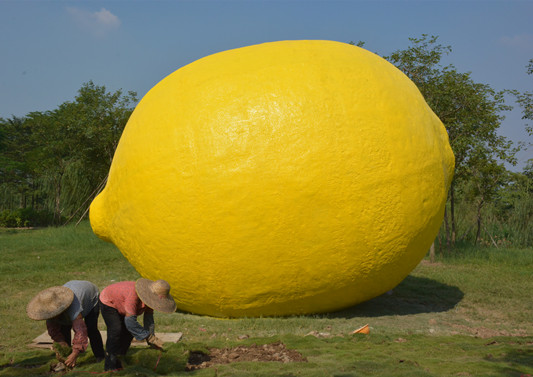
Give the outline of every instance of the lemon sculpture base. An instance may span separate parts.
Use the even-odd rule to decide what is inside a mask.
[[[90,218],[95,234],[115,244],[143,277],[168,280],[179,310],[221,317],[289,315],[332,311],[351,306],[386,292],[402,281],[426,254],[440,226],[454,162],[446,131],[413,83],[389,62],[359,47],[331,41],[282,41],[246,47],[205,57],[172,73],[150,90],[135,109],[123,133],[112,164],[106,188],[91,205]]]

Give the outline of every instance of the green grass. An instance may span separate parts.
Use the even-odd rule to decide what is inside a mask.
[[[462,248],[451,253],[437,256],[437,262],[432,264],[425,260],[391,293],[342,311],[330,314],[281,318],[249,318],[225,320],[183,313],[167,314],[155,313],[157,331],[184,332],[181,343],[167,346],[155,371],[159,351],[143,348],[132,349],[126,360],[127,367],[122,372],[110,374],[120,376],[156,376],[160,375],[189,376],[503,376],[533,375],[533,299],[533,249]],[[40,289],[75,279],[90,280],[101,288],[120,280],[135,279],[139,276],[115,247],[96,238],[86,222],[77,227],[51,228],[36,230],[0,230],[0,376],[46,376],[54,356],[52,351],[31,349],[27,346],[33,338],[45,331],[44,323],[30,320],[25,313],[26,304]],[[251,362],[234,363],[191,372],[184,372],[188,352],[200,349],[230,347],[238,345],[272,343],[280,340],[306,357],[308,362],[295,363]],[[79,358],[79,366],[66,376],[85,376],[103,371],[103,365],[97,363],[89,350]],[[351,331],[367,323],[371,329],[370,335],[351,335]],[[329,334],[325,337],[305,336],[313,331]]]

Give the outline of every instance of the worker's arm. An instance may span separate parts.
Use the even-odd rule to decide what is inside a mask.
[[[150,334],[154,335],[155,333],[155,325],[153,313],[153,310],[146,310],[143,316],[143,324],[144,329],[148,331]]]
[[[144,321],[145,325],[148,325],[148,329],[140,325],[138,321],[136,315],[126,315],[124,320],[126,327],[131,334],[138,340],[146,340],[147,344],[155,348],[159,349],[163,349],[163,342],[150,332],[150,327],[153,329],[155,327],[152,325],[150,326],[150,319]],[[152,317],[152,322],[153,324],[153,315]]]
[[[85,352],[89,343],[89,337],[87,333],[87,326],[80,313],[72,323],[72,330],[74,330],[74,339],[72,339],[72,352],[77,351],[78,353]]]
[[[147,310],[144,314],[143,319],[144,329],[148,331],[150,335],[145,339],[148,345],[157,349],[163,349],[163,343],[160,339],[155,336],[155,325],[153,315],[153,310]]]
[[[141,326],[137,320],[137,315],[126,315],[124,320],[126,327],[131,334],[138,340],[145,340],[149,345],[158,349],[162,349],[163,345],[163,342],[150,332],[150,328],[154,329],[153,322],[153,314],[150,312],[149,316],[144,318],[144,323],[148,328]],[[149,324],[152,323],[152,325]]]
[[[48,333],[54,342],[60,343],[64,345],[68,346],[64,337],[61,331],[61,326],[58,322],[51,320],[46,320],[46,324]]]
[[[80,353],[86,351],[88,344],[88,331],[85,323],[81,314],[81,312],[74,320],[72,323],[72,327],[74,332],[74,336],[72,344],[73,351],[76,350]]]
[[[126,314],[125,318],[124,319],[125,325],[129,332],[138,340],[143,340],[149,337],[150,333],[148,330],[147,330],[142,326],[140,324],[137,320],[137,315],[131,314]]]
[[[72,352],[69,356],[65,361],[66,366],[74,367],[79,353],[83,352],[87,349],[88,343],[88,333],[86,325],[80,312],[80,314],[72,321],[72,326],[74,333],[74,337],[72,343]]]

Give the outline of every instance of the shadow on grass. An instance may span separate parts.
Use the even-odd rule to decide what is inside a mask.
[[[182,343],[167,345],[163,352],[148,348],[130,349],[126,356],[124,371],[129,375],[146,375],[142,373],[149,372],[165,375],[180,372],[186,373],[186,369],[189,353],[187,347]]]
[[[7,363],[0,366],[1,369],[12,367],[18,367],[25,368],[29,369],[41,366],[47,363],[51,360],[51,354],[46,355],[38,355],[30,357],[20,360],[13,360],[12,363]]]
[[[13,362],[0,365],[0,376],[8,376],[12,377],[19,376],[38,376],[45,375],[49,370],[49,364],[51,357],[50,355],[44,355],[40,356],[35,356],[20,360],[13,360]]]
[[[464,294],[459,288],[438,282],[434,280],[422,277],[415,277],[410,275],[392,291],[368,301],[338,312],[326,314],[328,318],[376,317],[392,315],[406,315],[423,313],[442,312],[447,311],[455,307],[462,299]]]
[[[500,367],[500,376],[533,376],[533,349],[525,345],[523,348],[509,350],[509,351],[499,357],[494,357],[490,354],[483,358],[487,361],[494,362],[498,364],[503,363],[509,364],[505,367]]]

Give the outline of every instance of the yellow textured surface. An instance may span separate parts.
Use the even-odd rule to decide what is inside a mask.
[[[146,94],[130,118],[115,155],[106,188],[91,205],[90,218],[95,234],[115,244],[144,278],[169,280],[179,310],[215,316],[266,316],[332,311],[353,305],[386,292],[402,281],[424,256],[438,231],[455,162],[444,126],[427,105],[415,85],[390,63],[366,50],[346,44],[327,41],[284,41],[246,47],[205,57],[172,73]]]

